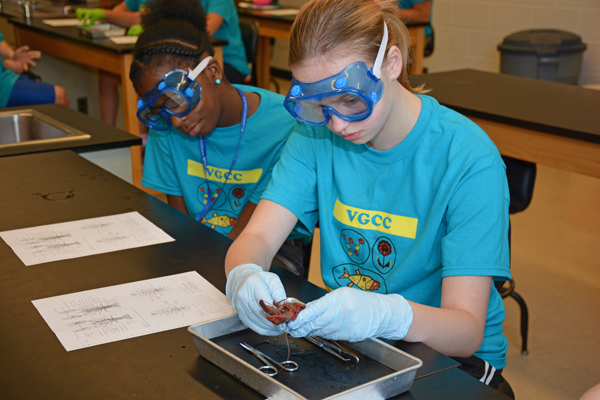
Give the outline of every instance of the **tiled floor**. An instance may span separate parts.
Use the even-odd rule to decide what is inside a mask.
[[[529,355],[523,357],[520,353],[519,309],[513,299],[505,299],[507,314],[505,332],[510,342],[507,367],[504,372],[519,399],[577,399],[590,387],[600,382],[600,180],[539,165],[533,201],[527,210],[512,217],[513,240],[512,269],[517,291],[527,302],[530,314]]]

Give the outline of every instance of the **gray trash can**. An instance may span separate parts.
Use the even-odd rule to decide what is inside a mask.
[[[501,73],[577,85],[581,69],[583,51],[588,47],[582,41],[580,37],[570,32],[546,29],[536,29],[517,32],[506,37],[498,47],[501,53]]]

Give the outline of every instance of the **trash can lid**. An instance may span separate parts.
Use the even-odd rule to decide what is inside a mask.
[[[532,52],[541,55],[554,55],[565,52],[571,52],[584,51],[587,47],[585,43],[582,43],[581,37],[575,34],[566,31],[547,29],[535,29],[516,32],[504,38],[503,43],[498,45],[499,51]]]

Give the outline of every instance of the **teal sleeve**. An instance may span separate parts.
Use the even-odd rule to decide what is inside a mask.
[[[124,0],[125,4],[129,10],[133,11],[135,12],[140,11],[141,6],[145,3],[145,0]]]
[[[170,131],[157,131],[150,129],[148,135],[144,159],[142,185],[151,189],[156,190],[169,195],[178,196],[183,196],[178,180],[172,156],[172,152],[169,139]]]
[[[234,6],[234,2],[230,0],[201,0],[202,5],[205,10],[207,14],[210,13],[214,13],[220,15],[224,19],[224,23],[231,24],[237,15],[237,11]]]
[[[0,59],[0,108],[6,107],[14,86],[19,77],[19,75],[9,70],[5,69],[3,64]],[[4,37],[0,31],[0,42],[4,41]]]
[[[446,218],[444,222],[447,226],[447,234],[442,240],[442,277],[466,275],[481,276],[491,276],[502,280],[511,278],[509,266],[508,227],[509,222],[508,218],[509,195],[504,165],[497,163],[490,163],[479,161],[470,166],[472,172],[465,176],[458,186],[447,207]]]

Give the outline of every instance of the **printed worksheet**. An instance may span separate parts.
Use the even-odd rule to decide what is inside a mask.
[[[121,214],[68,222],[1,232],[0,236],[27,266],[115,251],[152,245],[174,241],[173,238],[137,212]]]
[[[234,313],[230,302],[225,295],[195,271],[119,285],[31,301],[67,351],[75,350],[177,328],[196,324],[230,315]]]
[[[49,25],[54,26],[79,26],[83,23],[76,18],[69,18],[67,19],[44,19],[42,22]]]
[[[111,41],[117,44],[134,44],[137,42],[138,36],[114,36],[109,38]]]

